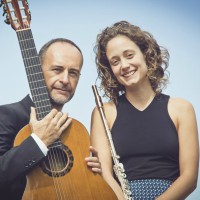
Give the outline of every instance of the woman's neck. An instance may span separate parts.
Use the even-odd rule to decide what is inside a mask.
[[[148,107],[148,106],[152,101],[154,98],[156,94],[155,93],[151,87],[151,86],[149,87],[137,89],[134,89],[126,90],[126,94],[125,92],[126,97],[133,106],[137,108],[137,109],[142,111],[143,110]]]

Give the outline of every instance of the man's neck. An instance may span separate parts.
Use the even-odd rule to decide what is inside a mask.
[[[63,107],[64,106],[58,105],[53,105],[53,108],[59,111],[61,111]]]
[[[63,105],[54,104],[52,103],[54,109],[59,110],[57,111],[61,111],[63,107]],[[29,95],[32,101],[33,101],[33,99],[31,93]]]

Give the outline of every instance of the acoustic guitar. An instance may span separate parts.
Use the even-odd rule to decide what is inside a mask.
[[[107,183],[103,179],[100,175],[94,173],[89,170],[84,160],[89,154],[89,146],[90,144],[89,135],[85,127],[77,120],[73,119],[71,124],[58,140],[48,147],[49,149],[46,159],[42,163],[42,164],[32,170],[27,176],[27,182],[24,194],[22,200],[55,200],[57,199],[62,200],[117,200],[116,195]],[[23,0],[2,0],[1,3],[4,4],[4,15],[6,12],[6,23],[11,24],[12,28],[16,31],[22,55],[26,73],[32,96],[36,109],[37,119],[40,120],[46,116],[51,111],[52,107],[44,79],[39,59],[30,27],[31,18],[27,1]],[[30,125],[27,125],[18,133],[14,142],[14,146],[20,145],[31,133]]]

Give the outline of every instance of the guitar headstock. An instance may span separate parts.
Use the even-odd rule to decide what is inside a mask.
[[[30,25],[31,17],[29,9],[27,0],[1,0],[1,7],[3,4],[3,11],[4,9],[3,17],[6,13],[6,18],[5,23],[10,24],[11,24],[12,28],[17,31],[18,30],[26,29],[30,28]]]

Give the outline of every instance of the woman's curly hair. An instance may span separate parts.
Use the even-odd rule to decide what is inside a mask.
[[[142,30],[137,26],[133,25],[126,21],[121,21],[114,24],[113,26],[105,28],[101,33],[97,35],[96,46],[95,44],[94,50],[96,57],[95,59],[97,67],[98,77],[101,81],[101,87],[104,91],[104,95],[115,102],[116,102],[119,95],[125,92],[124,86],[119,83],[115,77],[113,73],[106,55],[106,49],[107,45],[110,40],[118,35],[122,35],[126,36],[134,42],[140,49],[144,56],[148,69],[147,75],[150,81],[152,88],[156,94],[159,94],[166,85],[168,81],[168,77],[165,72],[168,66],[169,56],[167,49],[158,45],[156,41],[151,34],[147,32]]]

